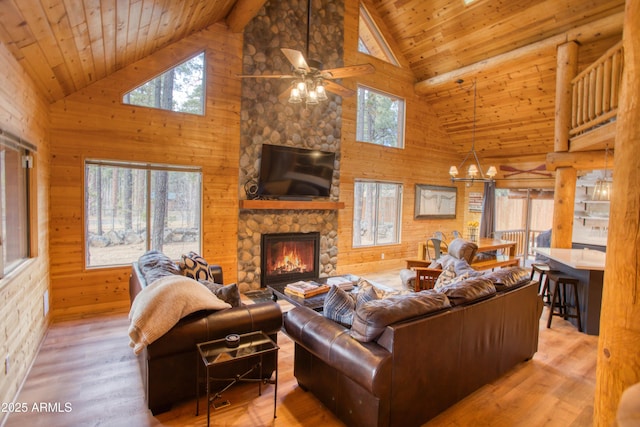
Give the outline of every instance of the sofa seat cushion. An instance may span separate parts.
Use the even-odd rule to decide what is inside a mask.
[[[476,278],[470,278],[463,280],[455,281],[443,287],[438,289],[438,291],[446,295],[453,306],[457,306],[466,304],[493,296],[496,292],[496,289],[492,281],[484,277],[480,277]]]
[[[432,290],[419,291],[421,292],[394,295],[381,299],[372,300],[357,307],[351,330],[351,336],[360,342],[368,342],[376,340],[382,333],[387,326],[394,323],[441,310],[450,307],[451,305],[446,295]]]
[[[492,281],[497,291],[502,291],[518,287],[529,282],[530,278],[530,272],[526,269],[522,267],[507,267],[485,274],[484,277]]]
[[[449,243],[448,248],[448,254],[458,259],[463,259],[470,263],[472,262],[476,254],[478,247],[475,243],[461,238],[457,238]]]
[[[143,254],[138,261],[138,267],[144,278],[147,285],[149,285],[159,278],[171,275],[180,275],[181,273],[179,266],[174,263],[167,255],[155,250],[151,250]]]

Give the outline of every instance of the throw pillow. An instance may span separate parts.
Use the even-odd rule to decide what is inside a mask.
[[[444,269],[436,281],[435,286],[434,284],[434,289],[438,289],[443,287],[449,284],[456,276],[455,269],[453,263]]]
[[[323,313],[325,317],[346,326],[350,327],[353,321],[354,311],[357,304],[351,294],[342,289],[338,286],[332,285],[326,295],[324,302]]]
[[[381,298],[376,291],[376,288],[364,279],[361,279],[358,283],[358,291],[355,297],[355,306],[357,307],[367,302],[373,300]]]
[[[198,281],[205,286],[215,295],[220,299],[225,302],[231,305],[231,307],[238,307],[242,306],[240,293],[238,287],[236,283],[226,285],[214,283],[214,282],[205,280]]]
[[[182,261],[180,264],[181,269],[184,276],[197,280],[213,281],[209,271],[209,266],[207,262],[203,257],[192,251],[187,254],[182,254]]]
[[[151,250],[141,256],[138,261],[138,266],[148,286],[149,285],[159,278],[172,275],[180,275],[181,273],[179,267],[167,256],[159,251]]]

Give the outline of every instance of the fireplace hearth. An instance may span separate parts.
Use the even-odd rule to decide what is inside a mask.
[[[285,233],[263,234],[261,240],[261,288],[271,284],[311,279],[319,277],[319,232],[309,233]]]

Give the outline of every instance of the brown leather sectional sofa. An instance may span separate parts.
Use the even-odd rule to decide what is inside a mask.
[[[154,415],[169,410],[173,404],[191,398],[195,398],[196,374],[197,370],[196,343],[222,338],[231,333],[245,333],[253,331],[262,330],[277,342],[277,333],[282,325],[282,315],[279,305],[274,302],[250,304],[219,311],[202,311],[194,313],[182,319],[167,333],[146,347],[139,356],[143,383],[145,388],[147,405]],[[129,285],[130,298],[132,303],[135,296],[148,284],[136,261],[132,267]],[[222,370],[212,371],[212,377],[231,378],[248,370],[251,366],[245,362],[224,365]],[[275,368],[275,357],[264,357],[263,364],[263,377],[270,378]],[[222,270],[214,265],[212,270],[216,283],[222,283]]]
[[[349,426],[419,426],[482,386],[501,376],[518,364],[531,358],[537,350],[539,323],[542,307],[537,282],[527,282],[508,288],[497,286],[499,292],[471,303],[462,304],[388,325],[376,340],[362,343],[350,336],[349,329],[326,318],[321,314],[302,307],[294,308],[285,315],[284,323],[287,334],[295,341],[294,375],[301,387],[312,392],[335,414]]]

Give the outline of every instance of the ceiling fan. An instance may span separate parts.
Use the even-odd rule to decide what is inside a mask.
[[[284,48],[280,49],[293,68],[292,74],[256,75],[237,75],[241,78],[257,78],[288,79],[292,80],[288,99],[289,103],[300,103],[304,100],[307,105],[313,105],[327,99],[326,91],[345,97],[353,96],[356,92],[333,81],[339,79],[374,73],[376,68],[369,63],[323,70],[320,62],[309,58],[309,29],[311,18],[311,1],[309,0],[307,11],[307,38],[306,42],[307,52],[307,59],[299,50]]]

